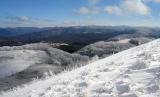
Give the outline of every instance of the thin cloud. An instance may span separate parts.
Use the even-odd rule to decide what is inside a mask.
[[[160,3],[160,0],[142,0],[145,2],[149,2]]]
[[[26,16],[10,16],[5,18],[8,19],[6,20],[13,22],[11,21],[20,22],[26,22],[30,20],[30,18]]]
[[[117,6],[108,6],[103,10],[109,14],[122,15],[123,13],[121,8]]]
[[[96,7],[91,7],[93,8],[87,7],[82,7],[80,8],[75,12],[82,15],[94,14],[92,15],[100,13],[100,9]]]
[[[101,12],[100,8],[96,6],[100,1],[101,0],[87,0],[87,5],[85,6],[83,6],[76,10],[75,12],[81,15],[86,15],[93,14],[93,15],[97,14]]]
[[[101,1],[99,0],[88,0],[88,3],[91,5],[95,5],[99,3]]]
[[[104,13],[104,12],[109,14],[118,15],[137,15],[144,16],[149,14],[150,13],[150,9],[144,1],[140,0],[122,0],[120,4],[116,5],[109,5],[103,8],[97,5],[100,1],[101,0],[87,0],[89,5],[83,6],[76,10],[76,13],[83,15],[95,15],[100,13]],[[157,2],[160,1],[160,0],[153,0]],[[93,6],[88,6],[91,5]]]
[[[155,2],[160,3],[160,0],[154,0]]]
[[[122,3],[118,5],[108,6],[103,10],[109,14],[122,15],[148,15],[150,13],[150,9],[145,3],[144,4],[142,0],[124,0],[121,2]]]
[[[14,16],[10,16],[2,18],[1,19],[2,24],[0,24],[0,26],[5,27],[32,27],[30,26],[35,27],[50,27],[65,26],[63,27],[68,26],[80,26],[80,25],[82,26],[95,24],[95,21],[93,24],[93,21],[83,20],[78,21],[68,20],[60,21],[49,19],[43,19],[30,17]]]

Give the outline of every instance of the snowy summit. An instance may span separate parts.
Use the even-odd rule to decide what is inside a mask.
[[[159,39],[152,42],[133,48],[105,58],[89,64],[83,67],[76,69],[72,71],[62,73],[58,75],[41,80],[31,82],[30,84],[27,84],[23,87],[19,87],[17,88],[0,94],[0,97],[160,97],[160,39]]]

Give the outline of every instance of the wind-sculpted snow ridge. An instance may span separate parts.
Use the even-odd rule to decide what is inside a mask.
[[[44,80],[35,81],[22,87],[17,88],[11,91],[5,92],[0,95],[0,97],[160,97],[160,39],[154,41],[134,48],[130,49],[100,60],[89,64],[85,66],[74,70],[69,72],[65,72],[56,76],[48,78]]]

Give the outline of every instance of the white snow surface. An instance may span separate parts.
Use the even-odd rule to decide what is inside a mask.
[[[133,48],[119,53],[103,59],[97,61],[89,64],[80,68],[70,71],[61,73],[61,74],[41,80],[34,81],[21,87],[16,88],[16,89],[1,93],[0,97],[160,97],[160,39],[159,39],[152,42]]]
[[[132,39],[121,39],[123,40],[116,41],[119,43],[127,43]]]

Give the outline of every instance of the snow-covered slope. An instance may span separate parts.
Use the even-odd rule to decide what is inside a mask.
[[[147,43],[153,40],[153,38],[141,37],[137,38],[124,38],[122,39],[114,38],[109,41],[100,41],[86,46],[76,52],[77,53],[82,55],[86,55],[90,57],[98,56],[100,58],[104,58],[113,54],[113,53],[117,53],[128,49],[142,44]]]
[[[72,67],[80,66],[85,64],[88,63],[89,57],[76,54],[71,54],[58,49],[54,48],[49,44],[45,43],[37,43],[35,44],[30,44],[21,46],[7,47],[0,47],[0,92],[4,90],[6,90],[5,91],[18,86],[29,82],[32,81],[33,78],[41,78],[46,75],[45,74],[46,72],[50,72],[52,74],[62,72],[65,68]]]
[[[33,65],[38,67],[38,65],[43,65],[43,66],[47,65],[56,66],[62,66],[73,65],[72,61],[73,62],[78,64],[78,61],[81,65],[81,62],[85,61],[84,64],[89,59],[88,57],[84,57],[77,54],[70,54],[68,53],[55,48],[53,48],[48,44],[42,43],[39,43],[35,44],[31,44],[22,46],[6,47],[0,47],[0,78],[1,78],[15,74],[24,70],[28,68],[29,67],[33,66]]]
[[[160,97],[160,39],[131,49],[130,49],[111,56],[101,60],[97,61],[75,70],[69,72],[65,72],[56,76],[50,77],[44,80],[35,81],[22,87],[20,87],[11,91],[5,92],[0,95],[0,97]]]

